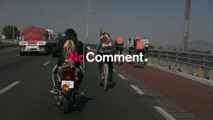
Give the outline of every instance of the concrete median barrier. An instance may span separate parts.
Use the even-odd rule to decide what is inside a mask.
[[[152,64],[158,65],[172,70],[181,72],[185,74],[192,75],[196,77],[202,78],[206,79],[210,81],[213,81],[213,73],[212,69],[210,69],[203,67],[196,66],[182,63],[178,63],[164,60],[155,58],[149,58],[149,62]]]

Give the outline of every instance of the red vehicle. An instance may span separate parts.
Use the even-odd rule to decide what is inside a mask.
[[[36,52],[48,54],[50,51],[51,53],[53,38],[53,33],[51,29],[47,29],[32,27],[31,27],[23,30],[21,34],[22,38],[23,39],[19,42],[20,50],[20,54],[28,53],[32,52]]]

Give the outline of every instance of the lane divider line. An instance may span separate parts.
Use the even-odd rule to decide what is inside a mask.
[[[141,95],[145,95],[145,93],[139,89],[139,88],[134,85],[131,84],[130,87],[131,85],[132,89],[134,89],[137,93]]]
[[[45,66],[50,63],[50,60],[49,60],[43,64]]]
[[[167,120],[177,120],[173,117],[163,109],[161,107],[157,106],[153,106],[154,109],[158,112]]]
[[[6,87],[0,90],[0,96],[2,94],[13,87],[19,83],[21,82],[19,81],[15,81],[17,82],[14,82]]]
[[[119,77],[125,80],[127,80],[123,75],[119,74],[118,75]]]

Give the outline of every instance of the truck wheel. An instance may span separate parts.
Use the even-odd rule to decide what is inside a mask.
[[[27,55],[25,54],[27,53],[23,52],[18,53],[21,55],[19,56],[22,56]]]

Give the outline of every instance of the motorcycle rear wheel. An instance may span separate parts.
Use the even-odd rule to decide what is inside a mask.
[[[63,102],[63,113],[65,114],[69,112],[69,102],[68,98],[64,97]]]

